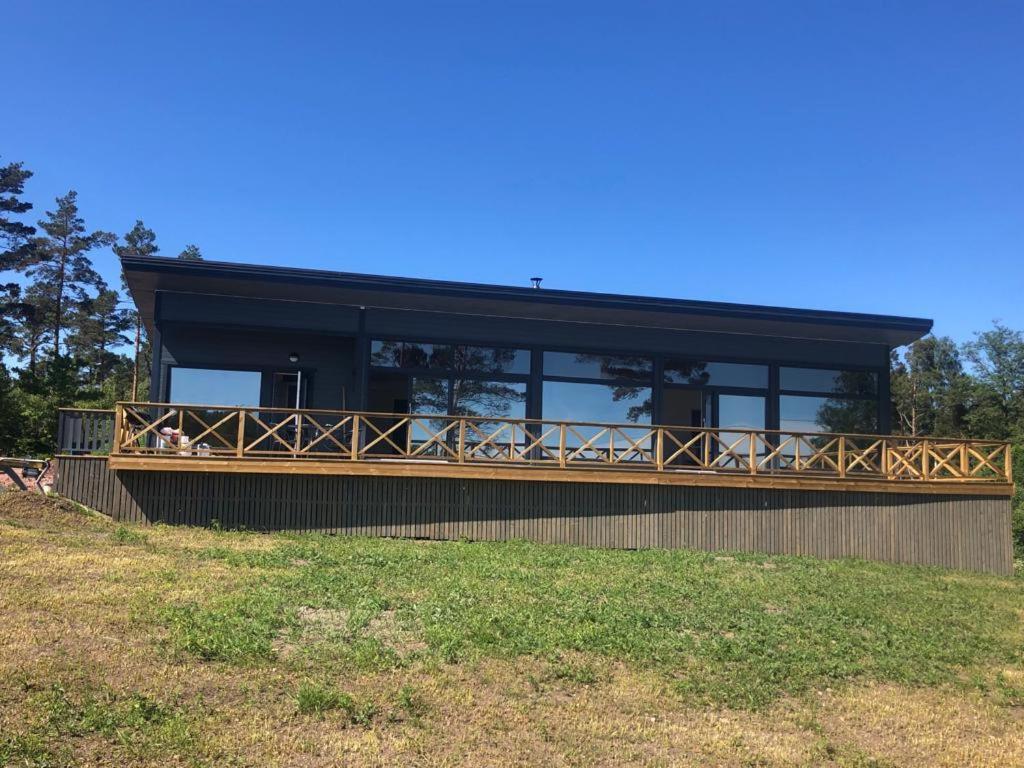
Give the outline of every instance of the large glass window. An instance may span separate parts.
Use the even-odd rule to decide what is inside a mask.
[[[600,424],[650,424],[651,418],[652,388],[632,385],[604,384],[587,382],[545,381],[543,385],[543,409],[545,422],[577,422],[565,431],[566,446],[570,449],[583,449],[578,458],[594,460],[607,460],[615,450],[616,440],[620,451],[624,450],[623,439],[637,441],[649,452],[651,448],[651,442],[646,429],[640,426],[622,428],[613,434],[600,426],[580,426],[578,422],[596,422]],[[559,436],[551,434],[545,442],[550,446],[558,445]],[[628,460],[640,460],[641,454],[633,450],[628,456]]]
[[[415,342],[374,340],[371,346],[371,364],[376,370],[370,376],[370,400],[384,408],[403,408],[409,412],[423,414],[447,414],[503,418],[525,418],[527,382],[530,369],[530,351],[521,349],[457,344],[432,344]]]
[[[424,414],[450,414],[468,416],[480,416],[519,419],[525,418],[526,383],[472,379],[425,377],[416,376],[411,378],[411,396],[409,409],[411,413]]]
[[[587,353],[555,352],[544,352],[544,376],[602,380],[621,380],[650,382],[653,370],[653,361],[648,357],[621,355],[607,355]]]
[[[737,429],[749,431],[759,431],[765,429],[766,398],[758,396],[732,395],[721,394],[718,398],[719,407],[718,422],[720,427]]]
[[[603,384],[576,382],[545,381],[543,388],[543,408],[545,421],[560,421],[618,423],[650,423],[651,388],[646,387],[612,386]]]
[[[780,400],[779,407],[780,429],[785,431],[874,434],[878,432],[878,372],[791,367],[780,367]]]
[[[877,373],[870,371],[857,371],[788,367],[780,367],[780,389],[786,391],[796,391],[814,393],[861,396],[874,396],[877,392]]]
[[[680,384],[692,386],[710,386],[766,389],[768,385],[768,365],[737,363],[691,361],[676,359],[667,359],[664,364],[664,381],[669,384]]]
[[[457,370],[471,372],[498,374],[530,374],[530,354],[528,350],[499,347],[421,343],[415,342],[374,340],[371,344],[371,365],[378,367],[416,369]]]
[[[261,375],[260,371],[226,370],[180,367],[176,366],[170,370],[170,387],[169,398],[172,403],[220,406],[233,406],[256,407],[260,406]]]
[[[787,395],[781,395],[780,400],[780,427],[783,431],[802,432],[817,432],[867,434],[874,434],[878,432],[877,413],[877,400],[852,398]]]
[[[556,352],[544,352],[543,417],[545,421],[595,422],[602,423],[650,423],[652,414],[653,359],[641,356]],[[570,382],[562,379],[577,379]]]
[[[521,419],[526,417],[526,383],[472,379],[454,378],[451,383],[452,387],[451,398],[453,414],[471,416],[488,416]]]
[[[450,367],[453,357],[452,345],[441,345],[396,341],[384,341],[374,340],[371,344],[371,365],[379,367],[423,369],[437,368],[442,369]]]

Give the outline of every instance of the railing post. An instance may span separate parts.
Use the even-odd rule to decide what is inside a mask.
[[[296,455],[300,452],[302,440],[302,413],[296,413],[296,432],[294,444],[294,448]]]
[[[459,421],[458,444],[458,463],[465,463],[465,447],[466,425],[466,420],[462,417]]]
[[[970,470],[968,445],[965,441],[960,443],[959,458],[961,477],[965,479],[970,477]]]
[[[350,450],[350,460],[354,461],[358,460],[360,448],[360,414],[353,414],[351,445]]]
[[[710,469],[711,441],[711,432],[706,430],[702,432],[703,440],[703,445],[702,456],[703,462],[702,469]]]
[[[657,471],[664,471],[664,428],[658,427],[656,435],[656,461]]]
[[[846,440],[845,435],[840,435],[838,443],[838,472],[840,478],[846,478]]]
[[[115,405],[115,412],[111,451],[112,456],[121,454],[121,446],[122,442],[121,435],[123,419],[123,406],[120,402]]]
[[[237,413],[238,415],[237,435],[236,454],[236,458],[242,458],[244,453],[245,437],[245,410],[239,409]]]
[[[749,470],[752,475],[757,473],[757,438],[755,432],[751,431],[749,434]]]
[[[922,456],[921,465],[922,480],[927,480],[929,473],[929,441],[925,438],[921,443]]]
[[[1004,462],[1005,478],[1007,483],[1013,483],[1013,470],[1012,447],[1011,443],[1007,443],[1004,448]]]
[[[880,470],[883,477],[885,480],[891,479],[889,450],[889,441],[883,437],[881,444]]]
[[[559,426],[559,463],[561,468],[565,469],[567,464],[566,457],[566,425],[562,422]]]

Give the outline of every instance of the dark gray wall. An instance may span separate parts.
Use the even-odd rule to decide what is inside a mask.
[[[241,367],[259,369],[267,373],[300,369],[308,379],[307,407],[330,409],[351,407],[352,401],[354,366],[354,342],[353,338],[304,332],[213,327],[165,322],[161,327],[163,351],[162,360],[164,387],[162,394],[167,395],[167,368],[171,365],[226,368]],[[264,404],[270,401],[271,376],[264,375],[262,399]],[[297,365],[288,361],[292,351],[301,357]]]
[[[681,331],[644,327],[597,325],[386,309],[366,309],[366,332],[372,336],[397,336],[426,339],[432,338],[528,345],[540,343],[566,347],[734,357],[784,362],[888,367],[888,348],[883,345],[752,336],[752,335]],[[178,294],[161,294],[160,318],[163,322],[301,330],[355,336],[359,325],[359,307]]]
[[[348,408],[362,408],[360,373],[353,340],[359,333],[361,315],[367,338],[386,337],[428,341],[459,341],[600,351],[618,351],[827,366],[876,368],[882,376],[881,399],[887,402],[889,349],[883,345],[613,325],[599,325],[403,310],[371,308],[187,294],[159,293],[157,323],[162,340],[161,394],[165,396],[167,365],[283,365],[289,351],[298,351],[316,370],[316,396],[312,407],[339,407],[339,387],[346,386]],[[887,433],[887,409],[881,409],[880,429]]]
[[[215,520],[224,526],[261,530],[323,531],[340,534],[448,539],[508,540],[515,539],[616,548],[677,548],[750,551],[835,558],[850,557],[1009,574],[1012,570],[1010,503],[1008,497],[835,491],[814,491],[428,478],[110,471],[102,458],[60,457],[55,488],[60,493],[124,522],[208,525]]]

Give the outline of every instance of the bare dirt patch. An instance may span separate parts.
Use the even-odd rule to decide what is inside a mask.
[[[364,630],[365,636],[376,640],[402,657],[427,649],[427,645],[415,630],[405,626],[399,621],[395,611],[390,609],[381,612],[370,620]]]

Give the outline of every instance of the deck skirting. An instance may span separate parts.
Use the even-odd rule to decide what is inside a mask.
[[[551,482],[546,480],[456,477],[289,474],[137,469],[111,469],[103,457],[61,457],[58,461],[56,491],[124,522],[206,525],[263,530],[321,531],[338,534],[446,539],[507,540],[514,539],[615,548],[686,548],[711,551],[730,550],[836,558],[849,557],[1000,573],[1012,572],[1011,501],[1003,490],[941,493],[932,488],[920,493],[839,487],[813,490],[779,487],[737,487],[629,482]]]

